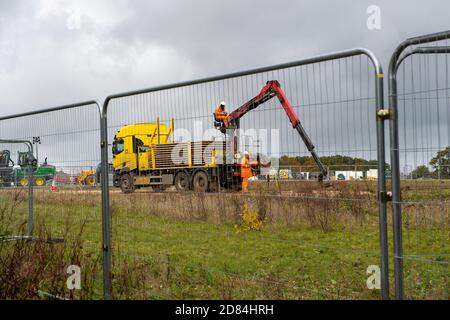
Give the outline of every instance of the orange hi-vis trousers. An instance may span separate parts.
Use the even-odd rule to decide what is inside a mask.
[[[248,180],[252,175],[251,167],[249,161],[249,159],[244,156],[241,162],[241,169],[242,187],[242,191],[243,193],[247,193],[248,191]]]
[[[242,192],[244,193],[248,193],[248,178],[242,178]]]

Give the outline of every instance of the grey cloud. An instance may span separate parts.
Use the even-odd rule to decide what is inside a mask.
[[[203,0],[187,1],[119,1],[114,3],[101,1],[91,4],[87,1],[55,2],[64,4],[68,7],[79,4],[82,16],[82,29],[75,31],[66,29],[67,12],[54,13],[40,19],[35,16],[40,9],[39,1],[0,1],[1,17],[0,44],[8,43],[9,48],[0,49],[0,86],[10,94],[0,97],[1,113],[6,114],[17,109],[26,110],[78,100],[90,97],[102,98],[108,93],[227,72],[296,59],[322,53],[354,47],[367,47],[375,51],[386,67],[390,53],[398,42],[407,37],[449,28],[445,14],[450,8],[450,4],[439,1],[314,1],[207,1]],[[152,71],[136,64],[136,56],[140,56],[144,65],[148,48],[158,46],[173,53],[172,69]],[[367,17],[365,10],[369,4],[378,4],[382,10],[382,31],[368,31],[365,25]],[[105,27],[98,15],[111,16],[112,24]],[[149,59],[147,64],[152,67],[155,62]]]
[[[449,29],[447,14],[450,10],[450,3],[435,0],[423,1],[347,0],[335,1],[244,1],[240,0],[218,1],[195,0],[191,1],[89,1],[85,0],[52,2],[63,6],[38,16],[46,1],[12,1],[0,0],[0,107],[0,115],[4,115],[95,98],[101,101],[107,94],[224,73],[299,59],[310,56],[355,47],[364,47],[373,50],[387,70],[390,55],[399,42],[409,37]],[[366,8],[372,4],[381,6],[382,31],[369,31],[366,27]],[[81,9],[81,27],[78,31],[67,29],[68,7],[76,5]],[[317,122],[312,109],[305,109],[305,117],[315,121],[311,127],[312,135],[331,145],[323,135],[329,132],[315,132]],[[225,97],[236,104],[251,96],[246,94],[239,98]],[[327,118],[326,128],[337,131],[331,120]],[[356,134],[362,138],[363,127],[360,123]],[[132,120],[134,116],[127,113],[124,118]],[[248,122],[257,121],[256,117],[250,116]],[[208,100],[204,108],[215,102]],[[373,142],[373,136],[363,138]],[[254,91],[260,89],[256,82]]]

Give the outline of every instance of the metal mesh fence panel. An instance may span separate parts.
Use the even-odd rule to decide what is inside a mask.
[[[377,164],[375,71],[370,60],[364,55],[279,68],[197,83],[142,91],[112,98],[108,110],[108,142],[114,141],[116,133],[127,125],[161,122],[169,126],[173,117],[175,126],[175,141],[224,140],[223,135],[213,127],[213,111],[221,101],[226,101],[229,112],[256,95],[269,80],[278,80],[315,145],[316,149],[329,171],[330,186],[326,187],[299,174],[297,181],[283,181],[278,170],[287,170],[288,177],[298,171],[313,176],[317,171],[308,151],[292,126],[279,102],[275,98],[247,114],[241,121],[241,130],[260,133],[240,140],[239,151],[249,150],[253,158],[258,152],[273,160],[279,178],[251,180],[249,194],[222,191],[214,193],[177,192],[171,187],[162,192],[156,188],[141,188],[130,194],[124,194],[117,188],[111,190],[112,243],[113,253],[112,285],[114,298],[225,299],[296,299],[309,298],[330,299],[379,298],[379,281],[368,279],[372,272],[379,273],[380,248],[376,182],[368,178],[367,172]],[[111,148],[108,159],[112,161]]]
[[[101,265],[101,220],[100,191],[96,176],[97,166],[100,162],[100,114],[98,104],[88,103],[0,119],[0,140],[29,140],[33,146],[33,154],[28,161],[23,157],[24,146],[11,143],[0,143],[0,151],[4,155],[8,154],[10,159],[2,164],[2,187],[0,191],[2,226],[2,236],[8,239],[13,235],[23,235],[27,227],[28,211],[31,205],[27,201],[29,185],[32,190],[32,232],[27,239],[11,241],[2,241],[0,245],[2,263],[0,267],[3,276],[9,271],[12,276],[3,278],[3,292],[8,298],[8,281],[12,281],[19,289],[13,294],[21,294],[22,290],[32,296],[17,296],[16,298],[31,298],[34,293],[36,297],[42,292],[61,297],[80,298],[102,298]],[[80,267],[80,275],[83,280],[79,290],[70,290],[66,283],[75,267]],[[31,163],[33,172],[30,176],[26,174],[27,167]],[[22,272],[27,272],[27,277],[14,277]],[[34,265],[33,270],[25,271],[28,265]]]
[[[17,186],[30,178],[30,172],[25,168],[15,169],[17,159],[13,160],[14,155],[21,153],[27,155],[31,153],[31,142],[22,141],[16,141],[0,140],[0,170],[1,188],[4,192],[7,199],[11,201],[4,201],[2,208],[1,236],[4,241],[30,236],[31,231],[33,227],[32,220],[32,213],[28,205],[27,199],[32,199],[32,191],[24,185],[19,192],[10,193],[5,192],[13,186]]]
[[[450,70],[449,57],[450,50],[439,52],[433,52],[439,48],[448,48],[448,40],[435,41],[432,37],[407,48],[403,53],[404,58],[397,72],[399,137],[399,164],[401,183],[401,200],[403,240],[403,253],[399,258],[403,260],[405,297],[416,299],[448,299],[450,295],[449,287],[450,259],[449,233],[450,213],[450,100],[449,74]]]

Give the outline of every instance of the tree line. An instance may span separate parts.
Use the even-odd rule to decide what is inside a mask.
[[[341,155],[335,155],[331,156],[321,156],[320,158],[323,164],[331,170],[336,171],[336,170],[347,171],[367,171],[371,169],[376,169],[378,164],[378,160],[368,160],[360,158],[355,158],[347,156]],[[312,171],[318,169],[316,164],[314,160],[311,156],[295,156],[297,157],[282,156],[280,159],[280,166],[284,166],[303,167],[309,169],[304,171]],[[391,170],[389,164],[386,165],[387,170]]]
[[[430,160],[429,164],[431,167],[431,171],[428,165],[420,165],[415,168],[411,173],[412,178],[418,179],[423,178],[431,178],[450,179],[450,147],[445,148],[445,149],[438,151],[434,157]]]

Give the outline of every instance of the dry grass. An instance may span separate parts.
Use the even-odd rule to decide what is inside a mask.
[[[290,227],[300,226],[317,227],[324,231],[330,230],[334,227],[368,223],[369,218],[378,216],[376,182],[368,181],[355,181],[351,183],[338,181],[333,182],[330,187],[324,187],[315,182],[293,182],[286,181],[278,183],[254,182],[250,184],[251,194],[229,193],[204,194],[167,192],[161,193],[145,190],[127,196],[115,190],[111,191],[111,208],[112,214],[119,211],[136,212],[158,217],[171,218],[183,221],[197,221],[215,224],[239,223],[244,205],[248,205],[250,210],[257,212],[259,216],[270,225],[284,225]],[[416,181],[405,181],[402,188],[403,210],[408,226],[432,227],[438,224],[449,224],[450,183],[446,181],[423,181],[423,188],[419,188],[420,183]],[[48,190],[35,190],[35,203],[68,207],[81,204],[85,207],[98,208],[101,203],[101,195],[98,189],[88,189],[81,192],[73,191],[61,191],[53,193]],[[25,192],[2,191],[12,197],[12,208],[26,197]],[[0,216],[11,212],[0,207]],[[440,201],[441,205],[429,204],[430,199],[436,202]]]
[[[62,238],[54,239],[45,220],[41,219],[36,224],[32,239],[25,238],[21,240],[5,241],[12,236],[26,235],[26,219],[20,219],[21,206],[23,206],[26,194],[21,190],[9,193],[9,200],[3,193],[0,212],[0,299],[41,299],[40,291],[59,297],[82,299],[92,299],[99,294],[96,281],[100,275],[100,255],[83,250],[84,242],[84,222],[74,224],[68,216],[64,223],[64,230],[62,230]],[[66,284],[69,275],[65,272],[70,265],[81,266],[83,287],[81,291],[68,291]]]
[[[184,221],[200,221],[214,224],[235,223],[240,220],[240,215],[245,204],[249,205],[249,209],[256,212],[270,224],[281,224],[290,226],[303,225],[314,227],[319,226],[325,230],[333,224],[344,224],[363,221],[367,215],[376,214],[375,194],[343,186],[336,186],[324,189],[323,187],[309,188],[308,184],[297,184],[293,190],[279,194],[274,194],[261,188],[257,185],[253,185],[253,192],[247,196],[237,193],[206,194],[169,192],[157,193],[150,191],[137,192],[130,195],[126,195],[115,192],[111,192],[111,203],[112,213],[122,210],[143,213],[159,217],[172,218]],[[35,203],[60,206],[73,206],[82,203],[84,207],[98,207],[101,202],[100,195],[96,190],[78,193],[61,191],[54,193],[44,190],[35,190]],[[373,203],[368,209],[367,203]]]
[[[112,191],[111,196],[113,234],[114,298],[153,299],[212,298],[231,299],[248,298],[252,299],[333,298],[340,297],[377,298],[377,292],[368,292],[364,285],[365,269],[369,263],[377,263],[378,250],[377,245],[378,213],[375,182],[335,182],[327,189],[313,182],[298,182],[272,183],[257,182],[250,185],[251,192],[248,196],[235,193],[207,194],[142,191],[127,195]],[[0,298],[12,298],[25,299],[36,298],[36,290],[42,289],[58,295],[71,296],[65,287],[67,265],[80,263],[83,267],[83,290],[73,298],[101,298],[100,258],[101,196],[98,189],[77,190],[61,190],[55,193],[39,189],[34,192],[39,239],[47,239],[56,231],[67,240],[62,244],[50,245],[44,241],[2,244],[0,248],[0,280],[5,280]],[[403,185],[403,198],[414,201],[403,206],[405,229],[405,253],[445,252],[436,240],[444,241],[450,222],[449,206],[445,205],[447,185],[440,182],[425,182],[423,190],[415,182]],[[26,191],[2,190],[0,196],[9,200],[0,202],[0,233],[7,235],[23,232],[25,219],[17,220],[17,213],[25,207]],[[436,272],[442,273],[442,268],[413,265],[405,278],[428,282],[410,290],[417,297],[429,298],[446,296],[449,292],[441,285],[434,285],[440,290],[427,288],[439,279]],[[241,215],[245,204],[265,222],[265,232],[236,235],[232,227],[242,221]],[[409,242],[408,236],[420,238],[420,242]],[[428,203],[431,199],[439,199],[441,205]],[[230,266],[230,257],[241,262]],[[307,291],[298,290],[292,293],[292,288],[303,288]],[[261,241],[265,237],[279,241]],[[301,246],[288,246],[295,242]],[[15,288],[14,282],[23,289]],[[249,252],[247,246],[255,250]]]

